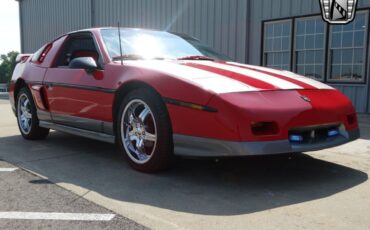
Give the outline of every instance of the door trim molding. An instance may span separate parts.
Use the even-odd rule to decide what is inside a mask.
[[[45,80],[44,85],[45,85],[49,87],[59,87],[72,88],[85,90],[94,91],[102,92],[107,93],[114,93],[115,91],[115,89],[110,89],[101,87],[93,86],[78,85],[74,84],[63,83],[47,82]]]

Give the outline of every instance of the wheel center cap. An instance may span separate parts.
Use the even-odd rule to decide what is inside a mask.
[[[132,126],[133,128],[133,130],[136,136],[140,136],[139,137],[145,134],[145,130],[144,126],[140,123],[138,122],[134,122]]]

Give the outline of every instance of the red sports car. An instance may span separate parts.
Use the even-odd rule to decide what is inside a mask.
[[[112,143],[117,141],[129,163],[136,169],[147,172],[153,172],[162,169],[168,165],[173,155],[209,157],[241,156],[288,153],[319,150],[343,144],[359,138],[359,131],[356,113],[349,99],[332,87],[314,80],[289,72],[231,62],[228,58],[203,44],[193,37],[168,32],[137,29],[95,28],[68,33],[47,44],[32,55],[22,54],[18,56],[18,62],[13,75],[10,87],[10,100],[17,119],[20,131],[24,138],[33,140],[45,138],[52,129]]]

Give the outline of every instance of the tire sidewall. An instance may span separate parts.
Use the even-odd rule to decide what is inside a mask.
[[[24,88],[20,89],[17,95],[16,104],[17,124],[22,136],[26,139],[31,139],[29,140],[38,139],[42,139],[46,137],[50,130],[39,127],[39,120],[37,116],[37,110],[31,93],[28,88],[24,87]],[[30,104],[31,116],[32,116],[31,121],[31,125],[30,130],[28,133],[24,133],[20,125],[20,122],[18,117],[19,107],[18,102],[19,104],[19,99],[21,95],[26,95],[28,99]]]

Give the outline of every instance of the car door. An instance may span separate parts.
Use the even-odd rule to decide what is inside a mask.
[[[69,126],[86,130],[98,132],[112,133],[111,116],[111,109],[113,98],[112,92],[108,89],[105,89],[101,87],[106,79],[104,72],[103,65],[102,56],[91,33],[77,33],[69,35],[58,54],[55,58],[53,66],[47,70],[44,80],[49,108],[53,122],[57,124]],[[92,57],[99,68],[92,72],[87,71],[84,69],[69,68],[69,64],[73,59],[80,57]]]

